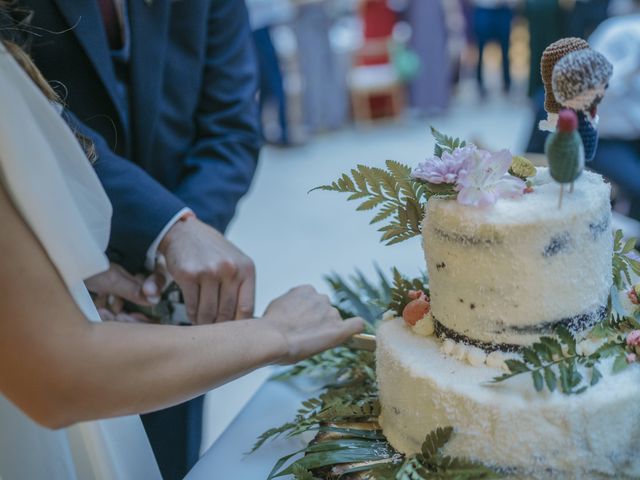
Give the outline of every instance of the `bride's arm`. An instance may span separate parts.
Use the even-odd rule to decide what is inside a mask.
[[[363,328],[360,319],[341,321],[326,297],[317,294],[309,287],[300,287],[273,302],[262,319],[243,320],[203,326],[183,327],[113,323],[90,323],[79,311],[41,245],[10,202],[0,186],[0,251],[3,257],[0,263],[0,391],[28,415],[41,424],[53,428],[62,427],[79,421],[155,410],[183,401],[265,364],[294,361],[340,343]]]

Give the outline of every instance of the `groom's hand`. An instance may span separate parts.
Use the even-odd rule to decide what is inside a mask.
[[[253,315],[255,288],[255,269],[253,261],[227,240],[219,232],[194,217],[176,223],[163,238],[157,250],[164,255],[168,272],[182,290],[189,319],[195,324],[203,324],[238,319],[249,318]]]

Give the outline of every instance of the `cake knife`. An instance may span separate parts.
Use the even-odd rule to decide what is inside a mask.
[[[375,351],[376,347],[376,336],[372,334],[367,334],[363,333],[353,335],[345,344],[345,346],[358,350]]]

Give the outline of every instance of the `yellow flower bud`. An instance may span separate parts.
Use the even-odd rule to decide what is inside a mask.
[[[513,175],[525,180],[530,177],[535,176],[537,172],[536,168],[531,161],[526,158],[522,156],[513,156],[511,166],[509,172]]]

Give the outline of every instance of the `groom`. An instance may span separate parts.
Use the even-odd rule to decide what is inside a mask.
[[[62,86],[67,107],[79,122],[75,126],[94,141],[98,155],[96,170],[114,206],[109,256],[135,273],[144,267],[153,271],[157,253],[164,253],[169,271],[182,288],[189,315],[196,324],[251,316],[253,307],[254,274],[252,262],[217,232],[223,232],[234,214],[236,203],[249,187],[255,169],[259,147],[256,103],[256,72],[246,11],[243,0],[22,0],[22,5],[34,11],[31,55],[47,79]],[[197,460],[201,436],[202,398],[181,406],[143,416],[143,421],[164,478],[182,478]],[[153,285],[146,285],[148,295],[154,296]]]

